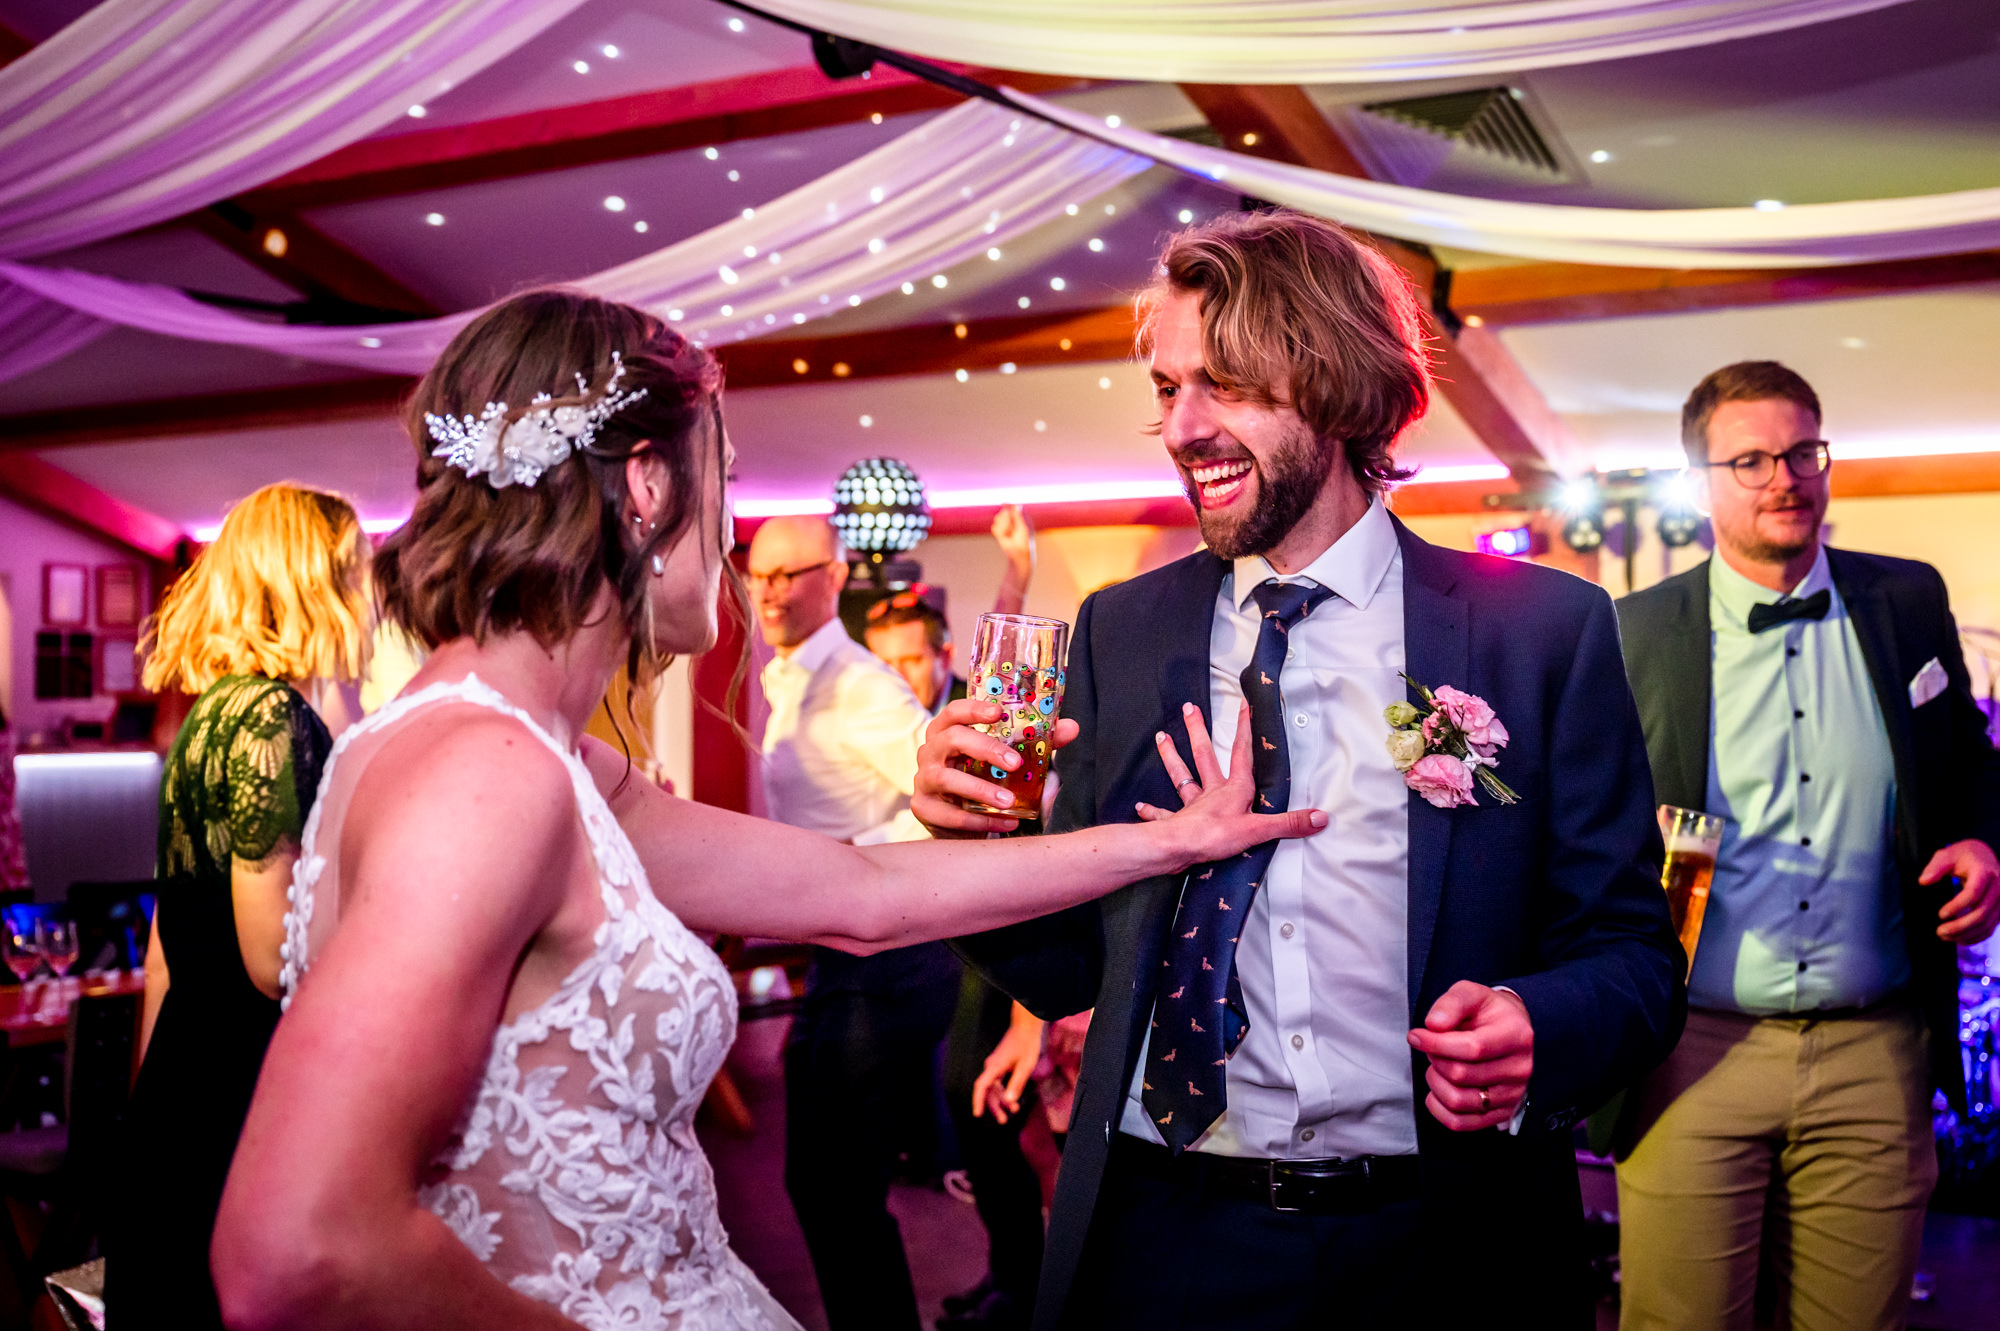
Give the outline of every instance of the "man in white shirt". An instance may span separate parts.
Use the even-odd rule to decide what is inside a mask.
[[[1090,597],[1079,612],[1067,674],[1053,831],[1157,815],[1216,781],[1246,713],[1260,802],[1328,812],[1326,835],[1128,887],[1088,906],[957,943],[963,955],[1045,1020],[1095,1007],[1043,1261],[1037,1328],[1222,1328],[1592,1325],[1571,1125],[1665,1054],[1678,1030],[1681,962],[1657,880],[1661,852],[1639,722],[1624,676],[1611,604],[1601,589],[1556,571],[1431,547],[1394,520],[1382,500],[1397,479],[1393,442],[1426,408],[1428,380],[1412,292],[1388,264],[1339,227],[1283,210],[1221,218],[1173,237],[1142,305],[1163,442],[1195,505],[1208,550]],[[930,726],[913,808],[934,829],[989,834],[1007,825],[956,805],[1001,792],[946,762],[958,753],[1009,766],[1010,750],[969,728],[991,710],[955,702]],[[1426,753],[1422,732],[1390,729],[1428,702],[1424,687],[1449,700],[1466,743]],[[1519,798],[1508,803],[1478,778],[1496,774]]]
[[[902,1142],[933,1132],[937,1117],[936,1052],[950,1024],[960,969],[943,944],[927,944],[862,958],[817,948],[806,997],[787,1044],[787,1188],[805,1233],[832,1331],[915,1331],[919,1320],[898,1226],[885,1203]],[[761,677],[771,711],[763,739],[765,793],[773,819],[846,841],[871,844],[925,835],[908,812],[917,752],[929,714],[901,678],[848,635],[836,612],[848,574],[845,550],[823,518],[768,519],[751,540],[747,579],[763,636],[777,653]]]

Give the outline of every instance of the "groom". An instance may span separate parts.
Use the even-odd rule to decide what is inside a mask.
[[[1068,676],[1055,831],[1133,819],[1195,799],[1217,769],[1192,742],[1205,726],[1226,758],[1246,697],[1260,803],[1325,809],[1331,825],[1318,836],[1124,889],[1092,905],[958,943],[971,963],[1047,1020],[1095,1007],[1048,1236],[1036,1327],[1591,1326],[1571,1124],[1665,1055],[1682,1021],[1682,962],[1656,878],[1661,855],[1646,757],[1607,596],[1564,573],[1431,547],[1384,508],[1395,438],[1426,409],[1429,388],[1411,293],[1396,271],[1340,228],[1291,212],[1223,218],[1172,239],[1143,306],[1163,442],[1196,506],[1208,550],[1090,597],[1079,613]],[[941,835],[1001,831],[1009,822],[966,813],[956,798],[993,789],[945,763],[959,752],[1012,766],[1011,751],[968,727],[997,709],[959,701],[930,726],[912,808]],[[1386,706],[1423,701],[1401,676],[1468,694],[1457,715],[1519,800],[1505,805],[1453,756],[1416,762],[1420,732],[1392,755]]]

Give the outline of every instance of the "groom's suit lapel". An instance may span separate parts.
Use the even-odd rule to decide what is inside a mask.
[[[1403,562],[1406,674],[1430,688],[1446,685],[1468,689],[1470,605],[1466,600],[1453,594],[1459,575],[1454,563],[1396,521]],[[1408,989],[1413,1012],[1417,1002],[1437,920],[1455,818],[1453,811],[1435,808],[1412,791],[1409,798],[1408,909]],[[1421,695],[1410,689],[1408,700],[1421,705]]]
[[[1203,551],[1182,563],[1176,580],[1159,599],[1153,648],[1158,654],[1158,728],[1167,731],[1184,757],[1190,754],[1181,704],[1192,701],[1200,709],[1205,725],[1210,723],[1209,648],[1216,597],[1230,564]],[[1107,957],[1134,957],[1133,1037],[1128,1052],[1127,1080],[1136,1055],[1140,1035],[1150,1017],[1166,935],[1184,876],[1155,877],[1104,899],[1103,916]],[[1150,730],[1138,739],[1140,770],[1147,774],[1137,781],[1138,797],[1163,807],[1175,807],[1171,784],[1153,752]],[[1130,808],[1106,811],[1114,818],[1130,817]]]

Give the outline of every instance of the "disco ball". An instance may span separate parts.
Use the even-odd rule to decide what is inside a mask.
[[[921,480],[906,464],[887,458],[871,458],[856,463],[840,476],[834,491],[835,507],[832,522],[850,552],[876,556],[907,551],[925,539],[933,523]]]

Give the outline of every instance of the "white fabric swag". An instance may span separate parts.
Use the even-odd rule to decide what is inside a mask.
[[[964,104],[842,167],[733,221],[570,285],[647,309],[707,344],[735,341],[802,324],[935,276],[1112,188],[1151,166],[1148,160],[982,101]],[[205,305],[174,289],[0,260],[0,318],[20,310],[17,292],[106,321],[166,335],[242,346],[387,373],[421,373],[478,310],[420,321],[353,327],[278,326]]]
[[[1288,165],[1125,127],[1112,128],[1099,118],[1027,94],[1007,90],[1014,103],[1104,142],[1249,195],[1389,236],[1480,252],[1579,263],[1697,269],[1821,266],[1931,256],[2000,246],[2000,187],[1937,195],[1796,205],[1767,211],[1749,207],[1653,210],[1522,203],[1435,192]]]
[[[107,0],[0,71],[0,259],[45,255],[170,219],[263,183],[375,132],[512,51],[583,2],[579,0]]]
[[[1611,60],[1770,33],[1888,7],[1904,0],[1434,0],[1008,0],[754,0],[758,8],[824,31],[913,54],[997,68],[1093,78],[1240,84],[1363,82],[1452,77]]]

